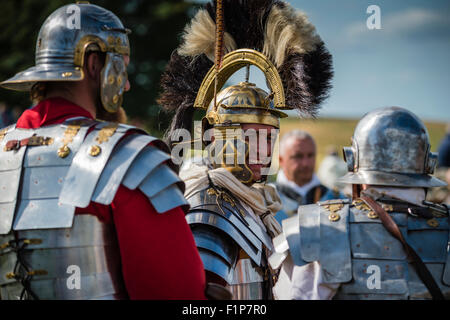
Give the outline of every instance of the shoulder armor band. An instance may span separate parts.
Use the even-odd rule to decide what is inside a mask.
[[[205,211],[194,211],[190,212],[186,215],[186,219],[191,228],[195,225],[207,225],[218,229],[222,231],[234,240],[249,256],[259,267],[262,262],[262,243],[258,241],[254,242],[250,241],[248,237],[250,235],[248,232],[244,234],[229,220],[222,216],[222,215],[211,212]]]
[[[293,260],[294,264],[301,266],[314,261],[319,261],[321,266],[325,283],[349,282],[352,278],[351,256],[348,221],[349,211],[349,201],[345,200],[333,200],[299,207],[297,215],[282,222],[283,232],[289,246],[289,252]],[[279,257],[274,256],[274,266],[278,263]]]
[[[77,207],[85,207],[92,201],[106,205],[111,204],[118,189],[121,184],[132,190],[137,188],[145,194],[158,213],[163,213],[180,206],[187,210],[188,204],[183,195],[184,184],[172,169],[163,162],[170,161],[170,156],[159,148],[165,149],[163,142],[152,136],[140,134],[131,134],[123,139],[121,139],[127,131],[137,129],[131,126],[121,125],[109,136],[107,141],[99,145],[101,149],[100,153],[94,157],[89,149],[98,142],[99,131],[95,130],[87,137],[75,159],[66,179],[66,191],[71,191],[61,194],[60,202],[72,204]],[[103,123],[99,126],[100,130],[109,124]],[[72,196],[76,192],[79,196]]]
[[[245,234],[251,233],[251,236],[254,236],[268,248],[272,251],[272,241],[267,232],[263,230],[261,226],[247,213],[244,207],[242,207],[239,201],[227,193],[227,201],[220,197],[215,193],[213,188],[209,187],[194,193],[188,200],[191,206],[191,211],[194,211],[198,209],[215,212],[223,215],[238,227],[239,231]]]
[[[204,225],[191,225],[193,235],[205,269],[218,275],[230,284],[232,280],[232,271],[236,263],[238,256],[238,247],[233,241],[223,234],[214,229]]]

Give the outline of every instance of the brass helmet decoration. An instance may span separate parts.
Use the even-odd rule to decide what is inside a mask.
[[[280,124],[280,118],[288,116],[282,110],[297,109],[302,115],[315,116],[321,103],[327,96],[332,75],[331,64],[331,57],[314,28],[303,13],[280,1],[246,1],[221,0],[208,3],[204,8],[200,9],[185,29],[182,43],[178,49],[174,51],[161,81],[163,91],[158,102],[167,110],[176,112],[166,136],[172,146],[172,133],[179,129],[186,129],[192,132],[194,109],[205,110],[205,115],[202,120],[202,142],[208,147],[217,142],[216,131],[221,134],[224,155],[227,144],[236,152],[243,150],[245,156],[248,152],[248,146],[243,137],[227,136],[226,130],[239,128],[244,124],[265,124],[278,129]],[[227,80],[240,69],[252,65],[263,71],[270,92],[266,92],[247,81],[222,89]],[[253,182],[252,173],[245,162],[209,162],[214,167],[225,167],[244,183]],[[205,139],[204,131],[213,127],[215,138],[213,143]]]
[[[63,6],[54,11],[45,21],[40,29],[36,44],[35,65],[0,83],[3,88],[19,91],[30,91],[35,84],[41,82],[68,81],[79,81],[84,78],[83,67],[86,50],[93,48],[106,54],[105,65],[101,72],[101,101],[105,110],[112,113],[117,112],[122,104],[124,89],[128,78],[123,56],[130,54],[128,35],[131,31],[125,28],[119,18],[112,12],[96,5],[85,2],[81,3],[76,3]]]

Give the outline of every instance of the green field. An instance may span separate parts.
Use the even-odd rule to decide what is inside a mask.
[[[339,153],[342,157],[342,147],[347,146],[351,146],[351,137],[359,119],[344,119],[320,118],[315,120],[307,119],[286,118],[281,120],[281,136],[290,130],[297,129],[305,130],[313,136],[316,141],[318,149],[317,162],[316,168],[326,154],[327,146],[334,145],[338,147]],[[439,146],[440,141],[444,136],[446,123],[430,122],[424,122],[427,128],[429,133],[431,144],[431,151],[436,152]]]

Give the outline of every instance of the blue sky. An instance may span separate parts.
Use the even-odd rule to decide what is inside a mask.
[[[291,5],[305,12],[332,54],[335,74],[330,97],[322,106],[320,116],[345,117],[357,118],[378,107],[394,105],[409,109],[424,120],[450,121],[450,0],[395,0],[376,1],[354,0],[290,0]],[[365,13],[370,5],[378,5],[381,11],[381,30],[369,30],[365,23],[371,14]],[[265,87],[262,73],[252,68],[251,80],[261,87]],[[232,77],[231,82],[241,81],[244,77],[242,72]]]

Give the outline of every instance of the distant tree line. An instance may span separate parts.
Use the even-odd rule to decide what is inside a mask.
[[[172,52],[178,45],[181,33],[185,25],[193,14],[198,5],[194,3],[180,0],[131,0],[127,1],[111,0],[96,0],[89,3],[97,4],[115,13],[122,21],[126,27],[133,31],[130,35],[131,49],[131,62],[128,69],[129,76],[132,88],[130,92],[125,94],[124,106],[130,119],[137,119],[153,134],[159,135],[166,129],[171,115],[164,112],[155,102],[160,89],[159,80],[162,72]],[[14,0],[3,0],[1,4],[0,31],[0,81],[5,80],[16,73],[34,65],[34,57],[36,41],[40,27],[48,16],[60,6],[75,2],[66,0],[51,0],[47,1],[31,0],[18,1]],[[29,94],[0,89],[0,103],[4,102],[10,109],[18,106],[23,109],[30,107]]]

